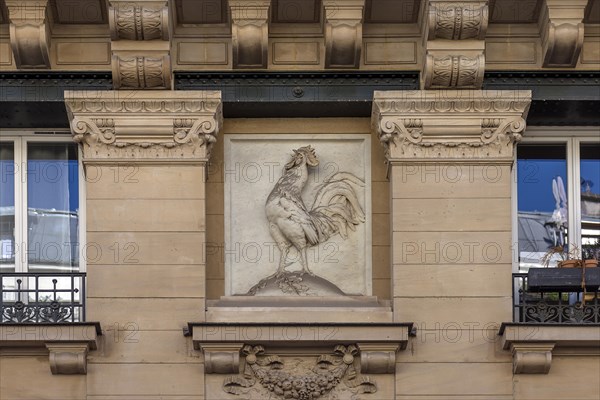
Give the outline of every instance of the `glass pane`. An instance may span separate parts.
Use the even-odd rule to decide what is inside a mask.
[[[581,213],[582,251],[584,259],[600,259],[600,144],[582,144],[580,148],[581,204]]]
[[[566,144],[554,145],[528,144],[518,146],[517,150],[518,230],[518,244],[519,270],[523,272],[532,267],[539,267],[543,266],[542,258],[549,249],[558,246],[567,246],[567,184]],[[550,258],[548,265],[554,267],[561,258],[557,255]]]
[[[75,144],[37,143],[28,143],[27,177],[28,217],[27,223],[28,231],[28,252],[29,272],[54,272],[78,270],[79,263],[78,252],[79,183],[78,176],[77,148]]]
[[[16,165],[14,161],[14,147],[13,143],[4,142],[0,144],[0,272],[15,272],[15,238],[14,234],[15,222],[15,181]]]

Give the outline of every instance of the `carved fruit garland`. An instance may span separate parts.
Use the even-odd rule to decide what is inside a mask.
[[[228,393],[240,396],[246,392],[245,388],[250,388],[258,382],[267,390],[279,398],[284,399],[315,400],[327,394],[333,390],[342,382],[357,393],[375,393],[377,388],[374,382],[367,377],[359,376],[354,366],[354,361],[359,349],[354,345],[345,346],[339,345],[334,348],[334,355],[320,355],[315,366],[309,373],[302,375],[293,375],[283,370],[285,365],[277,355],[265,356],[263,347],[246,345],[241,351],[245,356],[245,368],[242,376],[234,376],[226,378],[223,384],[223,390]]]

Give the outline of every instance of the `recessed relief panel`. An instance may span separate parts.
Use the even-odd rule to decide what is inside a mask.
[[[252,296],[304,296],[371,295],[371,224],[370,137],[366,135],[228,135],[225,139],[225,246],[226,294]]]

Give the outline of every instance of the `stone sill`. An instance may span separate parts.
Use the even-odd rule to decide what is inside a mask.
[[[98,346],[98,337],[102,334],[100,322],[82,322],[80,323],[40,323],[36,324],[0,323],[0,349],[4,353],[8,349],[10,354],[27,356],[35,354],[32,350],[48,354],[50,368],[53,375],[87,374],[87,355],[90,350],[96,350]]]
[[[34,324],[28,323],[21,324],[17,323],[0,323],[0,347],[44,347],[46,343],[50,342],[55,343],[88,343],[90,350],[96,350],[98,343],[98,336],[102,335],[101,327],[99,322],[82,322],[78,323],[38,323]]]
[[[499,333],[502,338],[502,345],[503,349],[508,350],[513,343],[546,343],[550,342],[555,343],[555,347],[596,347],[600,346],[600,324],[571,324],[567,325],[551,324],[517,323],[502,323]]]
[[[405,349],[408,342],[408,337],[413,328],[413,323],[319,323],[232,323],[190,322],[184,334],[192,337],[194,348],[198,350],[203,345],[209,343],[231,343],[285,345],[325,345],[356,342],[397,344],[400,349]]]
[[[502,349],[512,351],[513,361],[513,374],[548,374],[551,367],[553,353],[565,356],[574,355],[599,355],[598,350],[600,346],[600,324],[577,324],[570,325],[548,324],[518,323],[502,323],[499,334],[502,338]]]

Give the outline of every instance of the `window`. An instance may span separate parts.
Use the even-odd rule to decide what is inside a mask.
[[[513,202],[514,216],[513,242],[517,244],[518,272],[526,272],[529,268],[542,266],[541,259],[548,250],[556,246],[564,246],[567,250],[582,254],[586,258],[597,257],[600,246],[600,134],[597,130],[553,131],[533,129],[517,148],[516,183],[516,195]],[[560,258],[557,254],[550,261],[550,266],[555,266]]]
[[[84,266],[81,260],[82,225],[81,194],[80,185],[82,173],[79,163],[78,148],[68,135],[44,134],[9,136],[3,132],[0,138],[0,272],[3,294],[1,299],[3,320],[35,322],[68,320],[62,310],[61,319],[40,314],[48,310],[39,307],[34,309],[32,305],[47,302],[79,302],[83,279]],[[11,302],[22,302],[24,308],[14,308]],[[34,310],[27,316],[21,310]],[[69,318],[80,318],[71,312]]]

